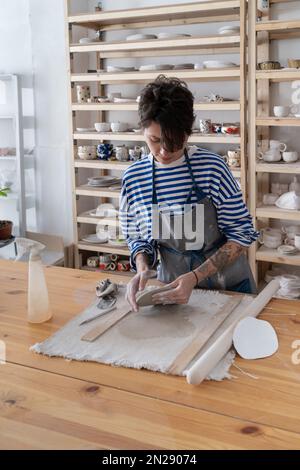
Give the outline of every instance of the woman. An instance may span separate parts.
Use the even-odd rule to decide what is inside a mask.
[[[242,194],[231,173],[221,157],[212,152],[195,146],[188,148],[187,142],[192,130],[195,117],[193,111],[194,98],[185,83],[175,78],[170,78],[160,75],[156,80],[145,87],[141,94],[139,105],[140,124],[143,130],[145,140],[151,152],[148,156],[130,166],[124,174],[120,208],[121,227],[131,252],[131,264],[137,273],[129,283],[127,290],[127,298],[134,311],[139,310],[136,301],[136,293],[144,288],[158,262],[159,254],[158,279],[175,288],[170,291],[153,296],[155,302],[164,304],[173,303],[182,304],[187,303],[194,287],[231,290],[248,293],[254,293],[256,288],[245,253],[247,248],[258,236],[253,227],[251,218],[242,198]]]

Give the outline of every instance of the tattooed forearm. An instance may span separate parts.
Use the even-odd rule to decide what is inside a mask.
[[[199,280],[207,278],[224,269],[224,267],[230,264],[238,258],[245,250],[245,248],[238,244],[230,241],[226,243],[213,255],[208,259],[200,266],[194,270],[198,276]]]

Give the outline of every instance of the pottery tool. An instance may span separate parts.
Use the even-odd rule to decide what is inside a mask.
[[[211,341],[209,345],[204,347],[204,349],[190,369],[186,371],[187,382],[194,385],[199,384],[205,379],[231,348],[233,339],[233,333],[235,328],[239,321],[246,317],[257,317],[278,290],[280,286],[280,283],[278,279],[274,279],[267,285],[245,309],[237,316],[234,319],[220,334]]]
[[[102,298],[110,294],[117,294],[118,288],[117,284],[113,283],[112,282],[110,279],[106,279],[106,280],[101,281],[97,284],[96,289],[96,293],[97,297]]]
[[[115,312],[102,322],[102,324],[94,328],[88,332],[82,337],[81,338],[82,341],[92,342],[94,341],[101,335],[131,312],[131,306],[127,305],[121,308],[117,309],[116,310]]]
[[[85,320],[78,325],[80,326],[89,323],[110,312],[116,309],[116,307],[114,306],[111,307],[103,311],[97,315],[94,316],[86,320]]]
[[[153,295],[168,291],[173,289],[172,287],[168,286],[163,286],[165,287],[161,287],[148,290],[145,290],[140,293],[138,293],[136,297],[136,304],[142,307],[147,306],[154,305],[152,298]]]

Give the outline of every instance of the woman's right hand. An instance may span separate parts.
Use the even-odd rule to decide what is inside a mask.
[[[148,281],[152,276],[153,275],[153,271],[149,269],[144,269],[136,274],[127,285],[126,295],[126,299],[132,307],[133,311],[136,312],[138,311],[138,306],[136,302],[136,296],[137,292],[144,290],[145,287]]]

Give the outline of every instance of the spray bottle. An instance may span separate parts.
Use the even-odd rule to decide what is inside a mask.
[[[26,238],[17,238],[16,240],[18,253],[17,262],[24,254],[29,253],[28,284],[28,322],[33,323],[42,323],[51,319],[52,313],[50,308],[48,292],[45,276],[40,253],[46,247],[43,244]]]

